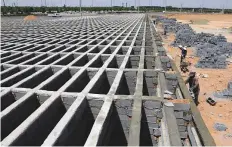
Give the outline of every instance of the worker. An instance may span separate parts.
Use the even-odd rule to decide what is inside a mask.
[[[194,96],[194,101],[197,106],[199,102],[198,103],[198,98],[200,90],[199,82],[198,81],[198,77],[196,76],[196,72],[194,71],[190,71],[189,76],[186,80],[185,83],[186,84],[190,83],[189,84],[189,90],[193,92]]]
[[[167,28],[168,27],[164,26],[164,35],[168,34],[167,33]]]
[[[182,45],[177,46],[179,47],[180,50],[181,48],[181,58],[180,62],[181,64],[184,58],[185,60],[185,58],[187,54],[187,46],[183,47]]]

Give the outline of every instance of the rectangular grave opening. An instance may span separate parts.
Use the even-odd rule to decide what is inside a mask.
[[[105,60],[106,62],[106,59],[110,56],[100,56],[102,57],[98,57],[89,67],[102,67],[104,63]]]
[[[24,82],[18,86],[16,87],[25,88],[32,88],[30,89],[34,88],[44,81],[46,80],[53,75],[58,71],[60,70],[54,70],[51,68],[50,68],[46,70],[35,76],[34,76],[28,80]]]
[[[130,56],[128,62],[127,60],[126,68],[138,68],[139,66],[140,57],[138,56]]]
[[[107,94],[112,84],[117,73],[116,71],[105,71],[100,77],[97,81],[93,87],[90,91],[90,93],[101,94]]]
[[[116,91],[116,95],[134,95],[136,86],[137,78],[137,72],[135,71],[125,71],[123,74],[121,79],[120,80],[118,88]]]
[[[32,65],[37,63],[47,58],[48,56],[49,55],[45,54],[44,55],[37,57],[32,60],[28,60],[30,61],[24,63],[24,65]]]
[[[42,87],[41,89],[43,90],[52,91],[56,91],[60,89],[58,88],[61,88],[70,78],[71,80],[71,77],[78,71],[76,71],[72,69],[67,70],[69,69],[66,70],[57,76],[51,81],[47,84]]]
[[[1,95],[1,111],[2,111],[13,103],[17,100],[24,96],[26,92],[9,92],[4,95]]]
[[[99,43],[95,40],[94,40],[90,43],[88,44],[90,45],[97,45]]]
[[[33,47],[24,51],[29,52],[33,52],[38,50],[42,50],[40,49],[47,47],[44,45],[40,45]]]
[[[71,85],[67,88],[66,92],[81,92],[86,86],[94,76],[95,75],[97,71],[93,70],[87,70],[89,71],[84,71]]]
[[[79,111],[74,114],[74,117],[73,117],[65,128],[67,131],[63,131],[63,132],[58,138],[58,139],[54,145],[57,146],[84,146],[85,143],[89,135],[95,121],[99,113],[104,102],[103,100],[85,99],[83,103],[78,107],[80,107]],[[63,101],[67,106],[71,102],[75,101],[71,99],[73,99],[74,98],[64,97],[63,96]]]
[[[142,113],[140,133],[140,146],[158,146],[159,137],[161,137],[161,132],[160,123],[163,116],[162,111],[162,103],[158,101],[144,100],[142,102]]]
[[[59,46],[52,50],[50,51],[53,52],[59,52],[64,50],[68,47],[64,45],[60,46]]]
[[[133,101],[131,100],[115,100],[112,105],[111,108],[110,112],[111,111],[107,117],[106,123],[104,125],[100,139],[102,139],[101,143],[97,145],[100,146],[128,146],[129,132],[132,117]]]
[[[4,79],[9,77],[15,74],[16,73],[17,73],[22,70],[22,69],[18,67],[14,67],[16,68],[13,68],[5,72],[0,75],[1,76],[1,80],[5,80]]]
[[[61,40],[57,39],[55,40],[50,41],[52,42],[48,42],[48,44],[55,44],[59,42]]]
[[[1,135],[1,141],[6,137],[15,129],[28,117],[38,108],[41,107],[39,106],[51,96],[47,95],[38,95],[34,94],[30,96],[24,101],[24,102],[17,106],[16,106],[14,110],[9,112],[8,114],[1,118],[1,128],[2,126]],[[23,97],[25,93],[13,92],[15,93],[9,93],[11,94],[7,96],[10,96],[12,100],[12,102],[14,102]],[[23,140],[19,140],[22,141],[23,143]],[[34,134],[36,134],[35,132]],[[21,145],[23,145],[22,143]],[[11,95],[12,94],[14,95]]]
[[[77,47],[80,48],[74,52],[82,52],[80,53],[88,51],[88,47],[86,46]]]
[[[56,63],[54,64],[57,65],[68,65],[70,63],[80,55],[77,54],[71,54],[67,56]]]
[[[34,56],[35,58],[35,54],[34,53],[32,54],[25,55],[16,59],[12,59],[14,60],[8,62],[8,64],[18,64],[33,58]]]
[[[177,97],[176,92],[178,85],[177,75],[176,74],[166,73],[165,72],[165,76],[167,87],[168,92],[169,90],[171,97],[172,95],[172,98],[176,99]]]
[[[81,42],[80,41],[79,45],[84,45],[88,43],[87,40],[85,40]]]
[[[2,50],[7,51],[8,51],[18,48],[25,46],[26,45],[20,44],[19,45],[15,45],[15,46],[4,49]]]
[[[145,56],[144,65],[144,69],[154,69],[155,67],[155,57],[153,56]]]
[[[55,99],[51,105],[45,110],[47,112],[42,113],[36,120],[32,122],[29,126],[19,137],[16,141],[11,144],[14,146],[40,146],[45,140],[49,134],[60,120],[67,111],[69,107],[65,107],[67,106],[67,104],[63,102],[61,97],[60,97],[56,99]],[[71,105],[73,102],[69,104]]]
[[[7,67],[2,65],[1,66],[0,70],[1,72],[6,70],[7,69],[11,67]]]
[[[1,58],[1,63],[2,63],[15,59],[24,55],[25,54],[19,53],[17,53],[3,58]]]
[[[124,59],[124,56],[117,56],[113,58],[113,59],[109,64],[107,68],[120,68],[121,65]]]
[[[131,53],[131,55],[140,55],[141,53],[141,47],[133,47]]]
[[[93,47],[95,48],[91,50],[90,53],[98,53],[106,46],[95,46],[97,47]]]
[[[190,104],[186,104],[176,103],[174,105],[174,113],[177,123],[177,125],[180,136],[181,141],[183,146],[188,145],[196,146],[196,141],[192,131],[192,128],[196,127],[192,123],[193,119],[192,118],[192,114],[190,108]]]
[[[145,47],[145,55],[153,55],[153,48],[149,47]]]
[[[76,39],[71,41],[70,40],[69,44],[76,44],[80,42],[80,40]]]
[[[55,45],[49,45],[51,46],[46,46],[46,47],[40,50],[37,51],[39,52],[47,52],[55,48]]]
[[[89,56],[85,55],[82,57],[71,66],[85,66],[92,58],[92,56],[88,55]]]
[[[0,56],[2,58],[7,57],[13,54],[10,52],[5,52],[7,53],[2,53]]]
[[[46,59],[39,63],[39,65],[47,65],[51,64],[61,58],[63,56],[60,54],[56,54],[58,55],[55,55],[51,57]]]
[[[111,54],[115,51],[116,47],[109,47],[102,53],[105,54]]]
[[[158,77],[158,73],[150,71],[146,71],[145,73],[144,71],[143,80],[143,95],[148,96],[156,96],[157,94]]]
[[[67,39],[65,40],[64,40],[58,43],[61,44],[65,44],[69,42],[69,40]]]
[[[8,80],[1,83],[1,87],[9,87],[17,83],[25,78],[26,78],[31,75],[35,73],[36,72],[38,71],[34,68],[31,69],[30,69],[26,71],[25,71],[18,75],[13,77],[14,78],[11,78]]]
[[[118,50],[117,54],[120,55],[125,55],[127,52],[129,48],[127,47],[122,47]]]

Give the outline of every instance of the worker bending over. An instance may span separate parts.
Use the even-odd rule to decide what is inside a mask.
[[[184,58],[185,60],[187,53],[187,46],[183,47],[184,46],[180,45],[178,46],[181,51],[181,58],[180,62],[181,64]]]
[[[195,71],[191,71],[189,74],[189,77],[186,79],[185,84],[189,83],[189,90],[193,92],[194,96],[194,101],[197,106],[199,102],[198,103],[198,98],[200,90],[200,88],[197,76],[196,77],[196,73]]]

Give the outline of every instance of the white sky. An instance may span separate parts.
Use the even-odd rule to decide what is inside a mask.
[[[167,4],[167,6],[171,6],[180,7],[182,3],[183,8],[184,7],[201,7],[203,4],[203,7],[212,8],[221,8],[232,9],[232,0],[166,0]],[[17,6],[17,4],[20,6],[41,6],[41,2],[44,6],[45,5],[45,1],[47,6],[63,6],[66,2],[66,5],[71,6],[79,6],[79,0],[9,0],[5,0],[6,5],[12,5],[12,3],[16,3]],[[110,6],[111,2],[111,0],[82,0],[82,5],[85,6],[91,6],[93,1],[93,5],[96,6]],[[164,6],[165,0],[140,0],[136,0],[138,5],[138,2],[140,1],[140,5],[145,5],[147,6],[151,4],[157,6]],[[123,2],[125,7],[126,3],[127,3],[127,6],[131,6],[135,5],[135,0],[112,0],[114,5],[121,6]],[[1,5],[3,5],[3,0],[1,0]]]

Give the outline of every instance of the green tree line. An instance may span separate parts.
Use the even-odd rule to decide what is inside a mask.
[[[69,11],[74,11],[78,12],[79,11],[79,7],[66,7],[65,5],[62,7],[46,7],[44,6],[40,7],[22,6],[14,6],[16,7],[8,6],[1,6],[1,11],[3,15],[6,14],[23,15],[25,14],[26,15],[30,14],[34,12],[42,12],[42,13],[54,11],[60,12]],[[82,11],[112,11],[110,10],[117,11],[135,11],[137,10],[133,6],[129,7],[116,6],[112,7],[82,7]],[[182,8],[181,11],[184,12],[192,12],[193,9],[194,9],[194,12],[214,13],[218,13],[222,11],[221,9],[212,9],[206,8],[200,9],[202,8]],[[154,6],[141,6],[140,5],[139,10],[145,12],[151,11],[156,12],[160,12],[164,11],[164,7]],[[166,11],[180,11],[180,8],[168,6],[167,8],[166,6]],[[232,13],[232,9],[225,9],[224,12],[225,13],[231,14]]]

